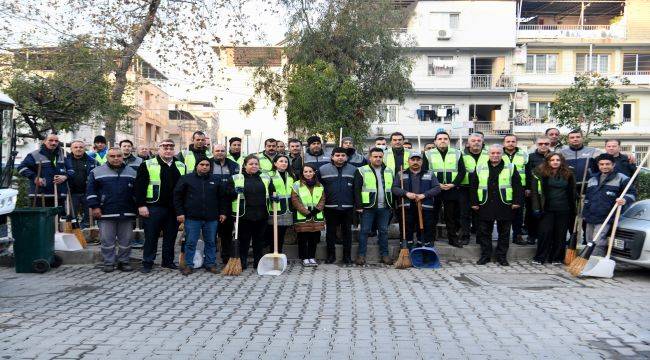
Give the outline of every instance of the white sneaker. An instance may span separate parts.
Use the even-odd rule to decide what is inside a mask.
[[[305,267],[310,267],[311,265],[309,259],[303,259],[302,262],[302,266]]]
[[[315,259],[309,259],[310,266],[311,266],[315,267],[318,266],[318,264]]]

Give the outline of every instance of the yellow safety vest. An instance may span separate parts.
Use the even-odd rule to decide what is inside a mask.
[[[501,201],[505,204],[510,205],[512,202],[513,197],[512,182],[512,172],[513,164],[505,164],[498,177],[498,184]],[[479,164],[476,169],[479,182],[478,189],[478,199],[480,204],[482,205],[486,203],[488,199],[489,164]]]
[[[470,174],[474,172],[476,168],[477,164],[487,164],[489,161],[489,156],[487,151],[482,150],[477,162],[472,155],[468,153],[463,155],[463,159],[466,170],[465,176],[461,183],[463,185],[469,185],[469,178]]]
[[[322,197],[324,189],[322,185],[319,184],[313,187],[311,192],[308,187],[300,182],[295,182],[293,185],[293,189],[299,197],[301,202],[307,209],[311,210],[315,209],[316,205],[318,204]],[[308,220],[306,216],[302,214],[298,211],[296,211],[295,216],[295,222],[304,222]],[[324,221],[324,216],[322,211],[317,214],[313,220],[318,221]]]
[[[243,154],[240,154],[239,158],[236,160],[234,158],[230,153],[228,153],[227,158],[230,159],[238,164],[239,164],[240,167],[243,166],[243,161],[245,157]]]
[[[189,150],[183,150],[182,153],[184,161],[185,166],[186,165],[187,169],[191,169],[189,170],[193,172],[196,164],[196,158],[193,152]],[[212,154],[207,150],[206,149],[205,154],[208,159],[212,158]]]
[[[263,173],[267,173],[271,171],[272,171],[273,165],[272,160],[271,160],[262,152],[259,153],[255,155],[257,156],[259,163],[260,171]]]
[[[290,176],[288,172],[285,172],[286,180],[283,181],[282,177],[275,171],[271,171],[269,175],[276,191],[276,195],[280,200],[280,206],[278,210],[278,214],[284,214],[290,212],[291,192],[294,183],[294,179]],[[268,209],[271,214],[273,210],[273,204],[269,202]]]
[[[158,162],[157,158],[147,160],[145,163],[149,174],[149,183],[147,188],[146,199],[146,203],[155,203],[159,200],[161,180],[160,176],[161,172],[161,167]],[[181,176],[186,174],[186,167],[181,161],[174,160],[174,164],[180,173]]]
[[[374,170],[368,165],[365,165],[357,169],[363,177],[363,186],[361,192],[362,207],[366,208],[371,208],[376,204],[377,198],[377,181]],[[393,171],[386,166],[384,169],[384,186],[385,202],[388,207],[392,207],[392,194],[391,190],[393,183]]]
[[[265,195],[268,203],[269,198],[269,194],[268,189],[271,181],[270,177],[266,174],[260,174],[260,177],[264,185],[265,189]],[[245,181],[244,175],[240,174],[237,174],[232,176],[234,183],[235,187],[239,187],[243,188]],[[239,213],[239,218],[245,214],[245,199],[244,194],[240,194]],[[232,209],[233,215],[236,215],[237,209],[237,198],[232,203]]]
[[[525,166],[528,161],[528,153],[527,153],[519,149],[514,155],[512,161],[511,161],[509,156],[505,153],[505,149],[502,158],[506,165],[511,163],[515,165],[520,176],[522,186],[526,186],[526,179]]]
[[[404,155],[403,160],[402,169],[396,168],[395,159],[392,148],[390,148],[384,151],[383,163],[394,172],[402,170],[407,170],[409,167],[408,159],[409,159],[411,153],[408,149],[404,149]]]
[[[442,183],[445,184],[452,183],[458,174],[458,162],[461,157],[461,153],[458,149],[449,148],[443,161],[441,153],[437,148],[433,148],[425,153],[426,156],[429,163],[429,170],[434,172],[436,176],[442,173]]]
[[[101,165],[102,165],[107,162],[107,156],[108,150],[102,158],[98,152],[96,152],[94,157],[98,164]]]

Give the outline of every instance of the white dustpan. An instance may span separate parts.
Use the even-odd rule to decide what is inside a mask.
[[[203,240],[199,239],[196,246],[193,262],[194,263],[193,268],[196,269],[200,268],[203,266],[204,258],[204,244]]]
[[[620,218],[621,206],[617,206],[614,224],[612,228],[608,243],[608,249],[605,257],[597,256],[591,256],[579,276],[591,277],[612,278],[613,276],[616,262],[610,259],[613,243],[619,219]]]
[[[54,249],[57,251],[78,251],[83,249],[83,248],[74,234],[62,233],[57,232],[55,235]]]
[[[258,263],[257,270],[258,275],[269,275],[276,276],[282,274],[286,270],[287,264],[287,259],[286,255],[278,253],[278,240],[277,217],[277,204],[273,201],[273,224],[274,246],[274,252],[263,256]]]

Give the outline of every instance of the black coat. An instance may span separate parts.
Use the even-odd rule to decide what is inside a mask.
[[[545,211],[547,209],[546,194],[548,194],[548,177],[539,176],[532,178],[531,187],[531,195],[530,197],[532,208],[531,210]],[[575,216],[576,212],[576,180],[572,173],[571,173],[567,182],[566,192],[568,196],[569,212],[570,216]],[[537,182],[538,177],[541,184],[541,195],[538,189]]]
[[[177,215],[185,215],[188,219],[210,221],[218,219],[219,215],[225,214],[226,207],[229,203],[223,192],[221,183],[212,176],[211,172],[203,176],[199,175],[195,172],[182,176],[176,185],[173,197],[175,210]]]
[[[498,177],[501,171],[505,167],[503,159],[497,166],[493,166],[488,162],[489,169],[488,190],[488,198],[486,204],[480,205],[478,198],[478,187],[479,183],[476,171],[470,174],[470,200],[471,206],[480,206],[478,213],[480,219],[487,220],[504,220],[511,221],[513,217],[513,210],[511,206],[502,202],[499,194],[498,181]],[[515,165],[511,179],[511,183],[513,194],[513,198],[512,205],[521,205],[523,202],[523,189],[519,175]]]
[[[526,187],[527,189],[531,189],[536,184],[532,183],[536,180],[532,177],[539,165],[543,164],[546,155],[539,153],[536,148],[535,152],[530,153],[528,161],[525,166],[525,170],[527,182]]]
[[[137,174],[135,187],[136,199],[136,207],[147,206],[155,206],[173,208],[173,192],[176,185],[181,176],[173,161],[176,159],[173,159],[170,167],[157,155],[156,158],[161,167],[161,178],[160,193],[158,201],[156,203],[150,204],[146,202],[146,193],[149,182],[149,173],[145,162],[142,163],[138,169]]]
[[[252,221],[258,221],[267,219],[269,214],[267,204],[266,193],[263,182],[260,176],[260,172],[251,175],[245,172],[241,173],[244,177],[244,199],[245,203],[244,208],[244,215],[241,216],[241,219]],[[237,195],[234,189],[234,182],[232,178],[228,181],[228,186],[225,192],[227,197],[232,201],[236,200]],[[269,182],[268,194],[271,195],[275,190],[273,182]]]

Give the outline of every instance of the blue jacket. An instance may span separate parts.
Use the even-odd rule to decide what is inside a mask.
[[[223,167],[215,158],[211,159],[212,163],[212,168],[213,178],[218,181],[225,186],[230,178],[234,175],[239,173],[239,164],[231,159],[226,158]]]
[[[603,223],[614,205],[615,201],[620,195],[628,183],[630,178],[620,173],[612,172],[605,179],[602,183],[599,183],[600,179],[600,174],[591,177],[587,183],[585,193],[585,198],[583,212],[584,222],[592,224],[599,224]],[[636,189],[632,185],[625,196],[626,203],[626,207],[632,204],[636,199]]]
[[[89,174],[87,189],[87,203],[89,208],[100,208],[102,212],[101,219],[105,220],[114,219],[126,219],[136,217],[135,192],[135,180],[137,172],[131,167],[123,164],[117,169],[111,168],[107,163],[97,167]]]
[[[331,163],[323,165],[319,168],[319,179],[324,188],[326,196],[325,208],[340,210],[344,210],[353,209],[354,205],[354,176],[357,169],[356,167],[347,163],[343,167],[338,168]]]
[[[330,163],[330,156],[324,155],[323,151],[322,151],[318,154],[312,154],[309,149],[307,149],[304,154],[304,164],[309,164],[314,166],[317,171],[322,166]]]
[[[358,168],[368,164],[368,162],[366,158],[362,154],[358,152],[354,149],[347,149],[349,150],[348,157],[348,164],[352,165]]]
[[[26,156],[17,168],[19,174],[29,179],[30,191],[31,197],[35,192],[35,188],[34,179],[36,178],[39,162],[41,165],[41,173],[40,177],[45,179],[46,185],[39,188],[39,194],[43,194],[47,197],[52,197],[54,193],[53,179],[55,175],[66,175],[69,179],[74,175],[74,171],[62,148],[58,147],[52,151],[47,150],[46,145],[41,145],[39,149],[31,152]],[[66,196],[67,192],[67,181],[58,186],[58,190],[59,196]]]
[[[401,199],[397,199],[397,197],[405,197],[404,206],[409,209],[411,202],[415,203],[416,202],[406,198],[406,192],[413,192],[413,183],[417,181],[419,184],[419,191],[415,192],[417,194],[424,194],[425,198],[422,202],[423,210],[433,210],[434,202],[434,198],[442,191],[438,179],[432,171],[425,172],[421,171],[416,175],[411,170],[407,170],[401,175],[404,183],[404,188],[401,187],[401,181],[399,178],[394,181],[391,191],[396,198],[396,203],[398,207],[401,206]]]
[[[74,172],[73,176],[68,178],[67,183],[72,194],[85,194],[87,187],[87,180],[90,173],[98,164],[95,159],[91,157],[86,153],[84,151],[83,158],[76,160],[72,153],[67,153],[66,158],[70,163],[71,167]]]
[[[567,165],[571,168],[575,177],[577,187],[582,184],[585,166],[587,166],[587,159],[589,159],[589,167],[587,171],[586,179],[590,179],[594,174],[592,169],[597,168],[595,162],[595,158],[603,152],[593,147],[582,146],[581,148],[575,149],[565,145],[559,152],[565,157]]]

